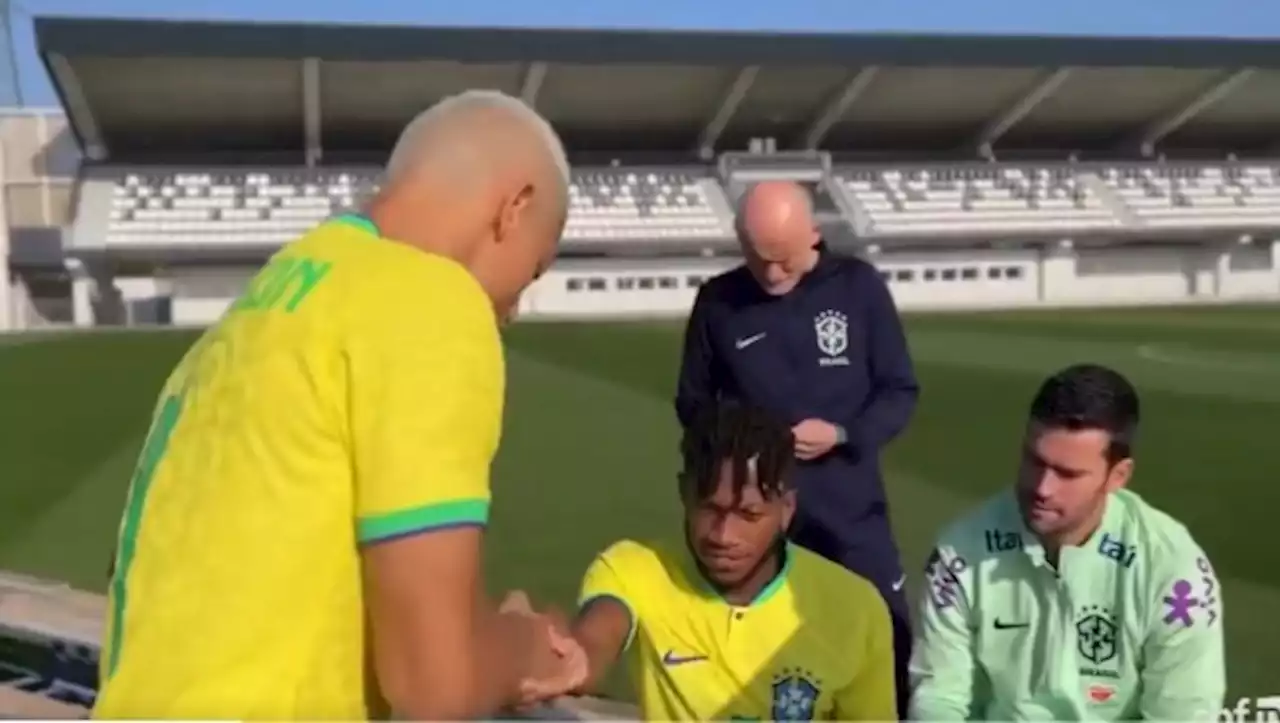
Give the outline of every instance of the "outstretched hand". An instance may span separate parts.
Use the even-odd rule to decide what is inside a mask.
[[[570,632],[566,617],[557,610],[549,609],[541,613],[535,611],[527,595],[521,590],[510,592],[499,605],[499,613],[528,617],[542,628],[546,645],[541,654],[535,655],[530,675],[521,683],[518,706],[522,708],[532,706],[578,690],[586,683],[589,671],[588,659],[585,652]]]

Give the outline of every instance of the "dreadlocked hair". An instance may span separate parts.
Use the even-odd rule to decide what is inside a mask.
[[[748,467],[754,464],[756,481],[764,499],[772,499],[792,488],[791,473],[794,457],[794,437],[790,427],[762,409],[730,402],[723,402],[707,407],[684,432],[681,445],[683,463],[681,481],[686,491],[703,501],[716,493],[722,464],[727,460],[732,462],[734,495],[739,498],[749,479]]]

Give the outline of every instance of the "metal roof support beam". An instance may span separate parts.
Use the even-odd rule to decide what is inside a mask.
[[[544,62],[531,62],[527,67],[521,83],[520,96],[527,105],[536,108],[537,98],[548,71],[548,64]]]
[[[1184,106],[1153,122],[1142,131],[1139,137],[1139,148],[1143,156],[1154,156],[1156,144],[1182,127],[1202,112],[1224,99],[1254,74],[1255,68],[1243,68],[1226,74]]]
[[[303,125],[306,163],[309,167],[317,164],[322,158],[321,80],[321,61],[315,57],[307,57],[302,60],[301,67],[303,111]]]
[[[714,154],[716,144],[754,83],[761,67],[753,65],[741,68],[718,104],[715,112],[705,125],[698,138],[697,145],[700,155],[705,158],[711,158]]]
[[[79,130],[85,155],[91,160],[99,161],[105,160],[108,152],[96,120],[93,115],[78,78],[65,56],[55,53],[47,55],[48,64],[57,84],[61,89],[66,107],[66,112],[73,127]]]
[[[804,150],[816,150],[831,128],[839,121],[871,84],[879,70],[875,65],[863,68],[851,77],[843,88],[828,101],[806,128],[797,145]]]
[[[1055,93],[1058,89],[1071,75],[1073,68],[1063,67],[1046,72],[1036,81],[1035,85],[1012,105],[989,121],[980,131],[973,142],[979,155],[989,160],[994,158],[993,146],[997,141],[1044,101]]]

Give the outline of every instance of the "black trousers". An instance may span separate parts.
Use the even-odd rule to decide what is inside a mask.
[[[906,597],[906,590],[900,587],[897,591],[881,587],[880,591],[889,607],[893,629],[893,637],[895,657],[895,686],[899,716],[899,720],[907,720],[910,695],[908,669],[912,649],[913,633],[909,607]]]
[[[807,525],[794,526],[790,536],[793,542],[822,556],[867,579],[875,585],[889,608],[893,631],[895,686],[899,719],[906,721],[910,696],[908,668],[912,650],[913,634],[910,611],[896,545],[888,534],[883,540],[863,540],[853,547],[835,543],[828,534],[824,534]]]

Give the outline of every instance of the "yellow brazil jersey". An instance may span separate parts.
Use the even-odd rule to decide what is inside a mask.
[[[633,625],[627,648],[628,664],[646,720],[890,720],[897,719],[891,626],[888,609],[872,583],[800,547],[788,546],[783,571],[749,606],[735,607],[713,593],[698,572],[684,544],[643,544],[629,540],[616,543],[593,561],[584,578],[579,604],[601,597],[615,598],[630,610]]]
[[[370,221],[352,215],[329,221],[275,254],[219,322],[197,341],[166,382],[128,494],[111,585],[101,687],[94,715],[99,718],[363,719],[386,712],[367,676],[359,545],[440,527],[485,524],[488,512],[490,464],[499,442],[504,390],[503,352],[492,306],[476,281],[456,263],[380,237]]]

